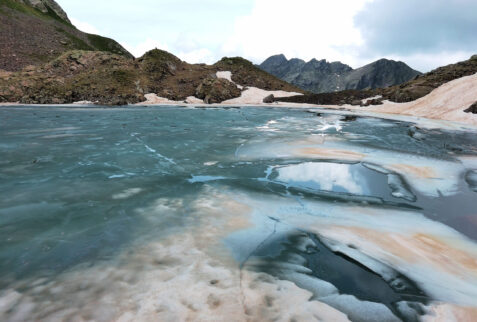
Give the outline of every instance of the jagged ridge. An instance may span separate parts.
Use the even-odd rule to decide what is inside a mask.
[[[340,62],[328,62],[325,60],[319,60],[313,59],[308,62],[296,58],[288,60],[283,54],[270,57],[261,64],[260,68],[300,88],[316,93],[336,92],[337,91],[351,89],[368,89],[381,88],[403,83],[421,74],[421,73],[412,69],[404,63],[385,59],[382,59],[362,67],[355,70],[349,66]]]

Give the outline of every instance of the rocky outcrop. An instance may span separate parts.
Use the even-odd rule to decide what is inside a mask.
[[[275,100],[275,96],[272,94],[267,96],[263,99],[263,103],[268,103],[266,104],[273,103]]]
[[[29,65],[41,65],[58,57],[67,51],[75,50],[105,51],[133,59],[132,55],[114,40],[96,35],[85,33],[75,28],[71,23],[66,14],[54,0],[0,0],[0,69],[11,71],[18,71]]]
[[[467,113],[477,114],[477,102],[475,102],[475,103],[470,106],[470,107],[465,110],[463,111]]]
[[[219,78],[212,76],[210,76],[203,81],[198,87],[196,91],[195,96],[200,99],[203,99],[206,104],[220,103],[224,101],[238,97],[241,95],[241,90],[233,83],[223,78]]]
[[[60,7],[56,1],[52,0],[17,0],[20,2],[26,5],[28,5],[40,11],[45,14],[52,13],[56,15],[61,19],[69,23],[71,23],[65,11]]]
[[[325,60],[319,60],[313,59],[308,62],[298,59],[287,60],[284,55],[277,55],[269,58],[260,65],[260,68],[298,87],[314,93],[320,93],[333,92],[351,89],[368,89],[381,88],[403,83],[421,74],[403,63],[390,60],[382,59],[370,64],[355,70],[349,66],[340,62],[328,62]]]

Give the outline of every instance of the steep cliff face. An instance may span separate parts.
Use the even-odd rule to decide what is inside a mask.
[[[131,58],[134,57],[118,43],[114,40],[96,35],[84,33],[73,26],[62,8],[53,0],[0,0],[0,69],[8,71],[18,71],[29,65],[39,65],[47,62],[70,50],[76,50],[105,51]]]
[[[390,60],[382,59],[370,64],[355,70],[349,66],[340,62],[328,62],[325,60],[319,60],[313,59],[308,62],[298,59],[287,60],[284,55],[277,55],[269,58],[260,65],[260,68],[294,85],[306,90],[316,93],[320,93],[333,92],[350,89],[368,89],[381,88],[390,86],[400,84],[414,78],[421,73],[412,69],[404,63]]]

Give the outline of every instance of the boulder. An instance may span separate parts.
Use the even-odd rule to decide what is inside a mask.
[[[275,100],[275,98],[273,94],[269,95],[263,99],[263,103],[273,103]]]
[[[463,111],[467,113],[477,114],[477,102],[474,103],[467,109]]]
[[[228,79],[210,77],[210,76],[203,80],[201,84],[197,87],[195,96],[200,99],[203,99],[206,104],[220,103],[227,100],[235,98],[240,97],[241,93],[241,90],[237,88],[236,84],[235,84],[227,80]]]

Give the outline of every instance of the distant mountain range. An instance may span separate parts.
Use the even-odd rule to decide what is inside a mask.
[[[473,55],[470,59],[438,68],[427,73],[416,77],[402,84],[383,88],[360,90],[347,90],[336,92],[322,93],[280,98],[276,98],[275,101],[324,105],[341,105],[345,104],[358,105],[382,105],[384,100],[401,103],[414,101],[427,95],[440,86],[459,78],[473,75],[477,73],[477,55]],[[466,112],[475,113],[472,105]],[[368,100],[362,101],[369,98],[374,98]]]
[[[356,90],[382,88],[404,83],[422,74],[418,71],[414,70],[404,63],[386,59],[382,59],[357,69],[354,69],[347,65],[340,62],[328,62],[325,60],[319,60],[313,59],[308,62],[295,58],[289,60],[282,54],[269,57],[259,67],[263,70],[285,81],[305,90],[315,93],[335,92],[350,89],[358,89]]]

